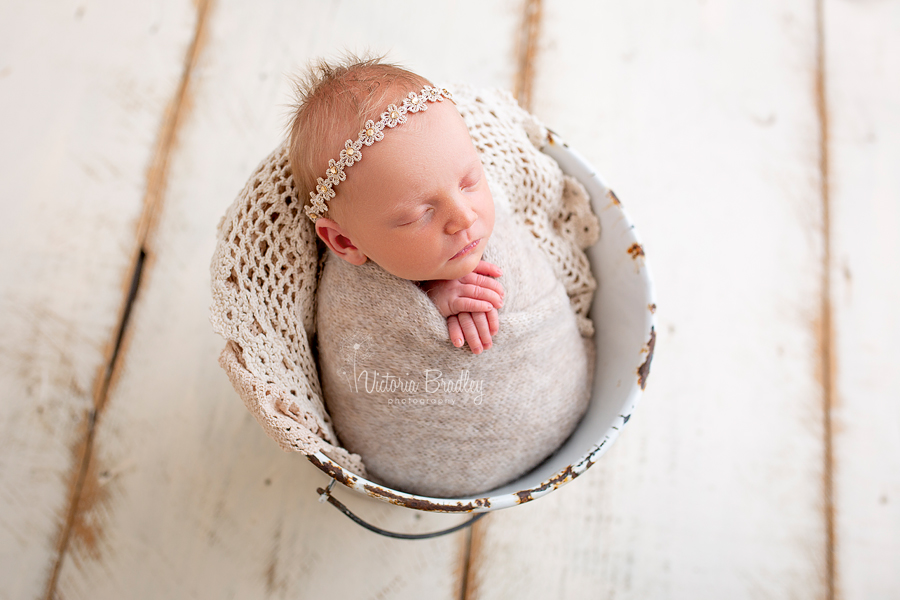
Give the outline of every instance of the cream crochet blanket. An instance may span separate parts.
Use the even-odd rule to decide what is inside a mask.
[[[310,343],[315,334],[316,294],[322,254],[312,225],[303,212],[291,176],[286,144],[281,145],[259,165],[218,226],[218,244],[211,263],[212,291],[211,321],[215,331],[227,340],[219,360],[248,409],[283,449],[311,454],[321,451],[352,472],[365,476],[367,472],[360,458],[341,447],[324,405],[318,372]],[[600,229],[583,188],[569,177],[563,177],[556,162],[538,150],[548,135],[546,129],[532,116],[520,108],[508,92],[452,86],[458,109],[466,122],[491,182],[501,188],[517,223],[531,231],[566,290],[583,336],[593,334],[587,315],[596,286],[584,250],[596,240]]]

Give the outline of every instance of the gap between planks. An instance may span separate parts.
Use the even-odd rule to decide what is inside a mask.
[[[524,0],[523,18],[519,36],[516,74],[513,93],[521,107],[528,111],[532,110],[532,94],[536,68],[535,66],[540,32],[540,27],[543,15],[542,6],[542,0]]]
[[[513,94],[522,108],[528,111],[532,110],[532,93],[536,70],[536,60],[539,49],[540,27],[543,15],[542,0],[524,0],[521,26],[518,37],[517,66]],[[477,568],[473,570],[473,565],[477,566],[482,549],[482,541],[489,519],[483,519],[469,527],[464,543],[464,558],[459,596],[461,600],[477,600],[478,594],[477,582],[478,578]]]
[[[106,358],[95,380],[92,406],[82,427],[82,436],[72,449],[73,463],[69,479],[69,493],[65,520],[58,535],[56,554],[44,593],[45,600],[57,598],[57,586],[62,565],[79,522],[91,502],[82,502],[89,473],[97,474],[90,469],[97,426],[108,399],[111,386],[119,369],[133,306],[139,292],[143,274],[148,258],[148,240],[155,228],[162,205],[167,182],[170,156],[176,144],[178,132],[188,111],[189,102],[188,95],[190,81],[205,39],[205,31],[212,0],[198,0],[196,4],[196,20],[193,37],[188,47],[178,87],[166,110],[151,163],[147,172],[147,184],[136,232],[136,249],[116,331],[107,347]],[[93,532],[90,537],[94,544],[99,536]],[[88,494],[95,501],[97,494]]]
[[[829,116],[827,103],[824,10],[824,0],[815,0],[815,65],[814,94],[819,130],[819,191],[822,208],[822,227],[823,247],[820,315],[818,324],[820,347],[819,366],[822,386],[823,452],[823,508],[825,527],[825,560],[826,600],[837,600],[836,534],[835,528],[836,512],[834,500],[834,454],[833,437],[834,431],[832,414],[835,401],[836,379],[836,358],[834,352],[834,340],[831,271],[832,266],[830,192]]]

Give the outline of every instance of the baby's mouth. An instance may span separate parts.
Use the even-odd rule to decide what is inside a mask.
[[[451,258],[450,261],[464,256],[470,252],[480,243],[480,239],[474,241],[466,246]]]

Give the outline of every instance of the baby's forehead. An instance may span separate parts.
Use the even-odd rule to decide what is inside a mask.
[[[385,127],[372,144],[361,145],[359,163],[345,169],[347,180],[336,189],[336,196],[331,203],[337,216],[349,216],[347,211],[364,209],[371,214],[390,216],[407,212],[421,200],[440,194],[449,186],[454,186],[480,163],[480,158],[464,120],[451,100],[446,99],[414,112],[407,112],[405,120],[393,127]],[[365,129],[359,135],[364,136]]]

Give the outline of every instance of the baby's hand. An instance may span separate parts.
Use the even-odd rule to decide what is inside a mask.
[[[438,309],[442,316],[446,318],[463,313],[484,313],[501,308],[504,293],[502,285],[495,278],[501,276],[501,272],[495,265],[481,260],[475,270],[464,277],[454,280],[423,281],[420,285]]]
[[[453,346],[460,347],[467,342],[472,352],[478,354],[492,346],[491,336],[496,334],[499,329],[499,318],[497,310],[501,307],[504,293],[503,286],[495,278],[502,274],[499,268],[487,261],[480,261],[473,272],[457,280],[445,280],[422,282],[421,287],[434,303],[442,315],[447,318],[448,332]]]
[[[448,317],[447,322],[450,339],[454,346],[461,347],[465,340],[474,354],[479,354],[493,345],[491,336],[497,334],[499,327],[499,319],[497,310],[493,307],[490,311],[473,313],[465,312]]]

